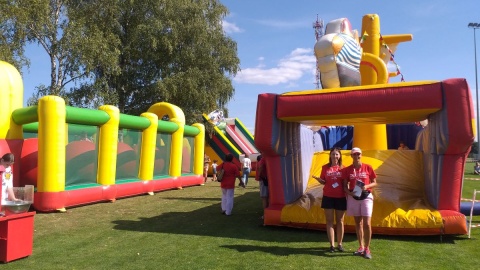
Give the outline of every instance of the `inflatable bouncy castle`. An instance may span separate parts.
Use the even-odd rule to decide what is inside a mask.
[[[17,159],[13,166],[14,174],[14,186],[35,185],[35,191],[33,207],[38,211],[63,211],[68,207],[104,201],[114,201],[119,198],[143,194],[152,194],[156,191],[171,189],[179,189],[183,187],[203,184],[203,163],[205,132],[203,124],[186,125],[183,111],[175,105],[164,102],[156,103],[139,116],[121,114],[116,106],[102,105],[96,110],[67,106],[62,98],[55,96],[45,96],[39,99],[38,105],[23,108],[23,83],[19,73],[12,65],[0,61],[0,100],[2,109],[0,116],[0,153],[12,152]]]
[[[286,226],[317,229],[325,229],[326,220],[321,205],[323,186],[311,177],[320,174],[321,166],[328,163],[329,151],[318,151],[318,141],[307,126],[353,126],[353,145],[363,150],[363,161],[371,165],[376,172],[378,185],[374,190],[374,207],[372,219],[372,233],[406,235],[466,234],[466,218],[459,211],[464,168],[467,155],[475,138],[472,99],[466,79],[457,78],[440,81],[431,81],[388,83],[388,78],[399,73],[387,71],[386,63],[392,56],[397,43],[412,40],[411,35],[399,35],[381,36],[380,31],[380,20],[377,14],[364,15],[362,22],[362,39],[356,40],[347,19],[335,20],[331,26],[327,25],[325,38],[329,42],[314,45],[322,80],[323,90],[298,91],[281,94],[260,94],[258,98],[255,143],[266,160],[269,181],[270,203],[264,214],[264,225]],[[387,146],[386,125],[419,122],[429,122],[419,133],[413,150],[389,150]],[[346,216],[345,226],[346,232],[356,232],[353,217]],[[352,161],[348,149],[342,152],[343,164],[348,167]],[[359,42],[357,46],[351,42]]]

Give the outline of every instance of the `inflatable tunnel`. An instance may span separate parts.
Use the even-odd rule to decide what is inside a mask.
[[[202,124],[185,125],[185,116],[180,108],[170,103],[160,102],[151,105],[148,111],[138,116],[123,114],[115,106],[103,105],[96,109],[79,108],[67,106],[62,98],[55,96],[45,96],[40,98],[35,106],[23,107],[23,84],[19,71],[10,64],[0,60],[0,151],[4,153],[12,152],[17,159],[13,166],[14,174],[14,186],[34,185],[35,189],[33,208],[41,212],[64,211],[69,207],[106,201],[114,201],[119,198],[141,195],[169,189],[180,189],[184,187],[203,184],[203,165],[205,130]]]
[[[466,218],[459,211],[464,168],[466,159],[475,135],[473,105],[470,91],[465,79],[450,79],[443,81],[431,81],[385,84],[293,92],[282,94],[262,94],[258,96],[256,126],[255,143],[266,160],[269,180],[270,205],[265,211],[263,224],[318,229],[325,229],[325,217],[321,208],[322,188],[310,175],[320,173],[321,166],[328,162],[328,152],[311,153],[315,143],[314,137],[303,135],[304,126],[354,125],[354,129],[363,124],[393,124],[419,122],[428,119],[429,124],[418,134],[414,150],[364,149],[364,161],[372,165],[377,173],[378,186],[374,191],[374,209],[372,219],[373,233],[380,234],[413,235],[466,234]],[[346,217],[345,224],[346,231],[354,232],[354,217]],[[343,154],[344,165],[348,166],[352,161],[346,150]]]

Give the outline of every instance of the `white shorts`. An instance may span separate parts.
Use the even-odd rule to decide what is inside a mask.
[[[347,201],[347,210],[346,214],[349,216],[359,216],[370,217],[372,216],[373,208],[373,195],[369,193],[368,197],[363,200],[355,200],[352,196],[348,196]]]

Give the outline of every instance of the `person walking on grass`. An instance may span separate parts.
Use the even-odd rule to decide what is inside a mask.
[[[324,209],[326,221],[326,228],[328,237],[330,244],[330,252],[335,252],[335,237],[338,244],[337,250],[343,253],[344,249],[342,243],[344,235],[344,219],[345,211],[347,208],[347,201],[343,186],[342,168],[343,170],[341,149],[337,147],[330,149],[329,163],[323,165],[320,176],[311,176],[319,182],[324,185],[323,190],[323,196],[321,206]],[[333,225],[335,220],[336,226]]]
[[[221,200],[221,206],[222,214],[230,216],[232,212],[234,203],[234,198],[235,180],[237,177],[242,187],[243,185],[242,180],[240,176],[240,169],[233,162],[233,154],[228,153],[225,158],[224,162],[218,166],[218,170],[224,170],[223,179],[222,177],[221,186],[222,195]]]
[[[371,192],[373,188],[377,186],[376,179],[377,176],[371,165],[362,163],[362,150],[355,146],[351,151],[351,156],[353,160],[353,164],[345,168],[342,172],[344,179],[344,191],[348,194],[347,205],[347,215],[354,216],[356,233],[359,246],[358,250],[354,254],[368,259],[372,258],[370,247],[371,239],[372,235],[371,218],[373,210],[373,196]]]
[[[248,178],[251,171],[251,160],[246,155],[243,160],[243,165],[242,169],[243,173],[242,180],[244,188],[248,183]]]
[[[217,181],[217,166],[218,166],[217,162],[218,162],[217,160],[213,160],[212,167],[212,181],[215,181],[213,182]]]

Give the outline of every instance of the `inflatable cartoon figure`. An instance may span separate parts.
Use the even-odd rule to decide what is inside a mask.
[[[320,73],[322,86],[324,89],[351,86],[357,86],[361,84],[359,68],[361,60],[362,52],[358,38],[357,30],[352,30],[351,25],[349,20],[345,18],[341,18],[329,22],[326,27],[325,35],[321,37],[315,45],[314,50]]]

